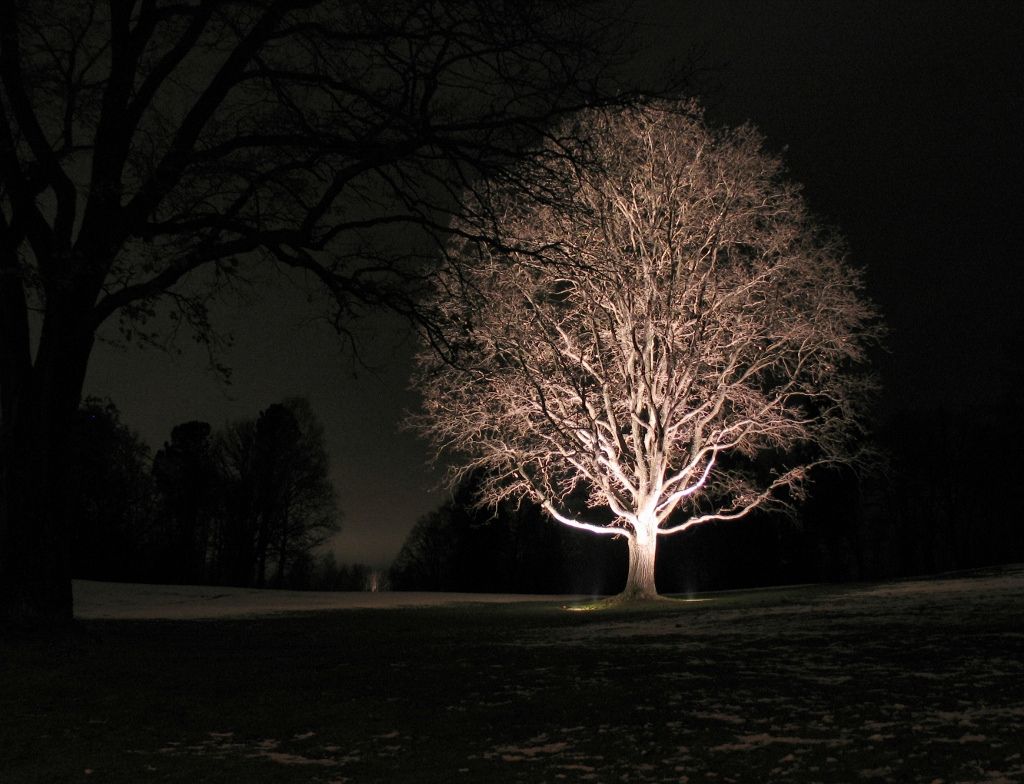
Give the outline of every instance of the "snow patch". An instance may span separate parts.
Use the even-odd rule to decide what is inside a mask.
[[[723,744],[711,747],[711,751],[722,752],[747,751],[764,747],[773,744],[778,744],[796,746],[824,745],[828,747],[833,747],[849,745],[851,741],[839,738],[827,739],[772,735],[768,733],[737,735],[736,742]]]
[[[249,756],[264,758],[276,763],[286,765],[309,765],[329,767],[334,767],[340,764],[338,760],[327,758],[310,758],[299,755],[281,752],[271,751],[263,751]]]
[[[570,746],[567,742],[557,741],[539,745],[529,746],[515,746],[511,745],[496,747],[495,751],[500,755],[502,760],[508,762],[532,759],[540,755],[556,754],[565,750]]]

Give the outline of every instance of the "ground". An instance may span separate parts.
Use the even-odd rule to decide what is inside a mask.
[[[71,636],[7,635],[0,639],[0,782],[25,782],[574,782],[1012,782],[1024,779],[1024,565],[947,578],[874,585],[798,587],[719,594],[632,610],[569,611],[580,604],[558,601],[467,603],[468,596],[425,599],[356,596],[372,609],[302,611],[303,601],[267,598],[275,613],[221,589],[150,589],[147,611],[129,588],[79,583],[79,629]],[[143,614],[162,615],[165,620],[123,620]]]

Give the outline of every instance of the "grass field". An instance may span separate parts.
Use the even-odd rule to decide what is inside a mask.
[[[325,611],[215,620],[84,620],[72,636],[48,637],[6,634],[0,642],[0,782],[4,784],[72,782],[733,782],[1024,782],[1024,566],[948,579],[839,587],[816,586],[719,594],[634,610],[568,611],[556,602]]]

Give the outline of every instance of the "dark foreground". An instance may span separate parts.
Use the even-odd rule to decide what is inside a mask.
[[[80,622],[76,633],[63,639],[6,635],[0,642],[0,782],[505,782],[815,782],[1014,782],[1024,778],[1024,566],[957,579],[872,586],[798,588],[728,594],[636,611],[567,612],[557,605],[512,605],[347,611],[245,620]]]

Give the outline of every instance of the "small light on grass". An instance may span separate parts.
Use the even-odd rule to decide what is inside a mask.
[[[569,612],[587,612],[624,607],[628,603],[617,597],[609,597],[583,604],[571,605],[563,605],[562,609]],[[646,602],[632,602],[627,606],[634,607],[641,607],[646,606],[654,608],[663,608],[670,604],[697,603],[712,601],[712,598],[703,598],[661,596],[657,598]]]

